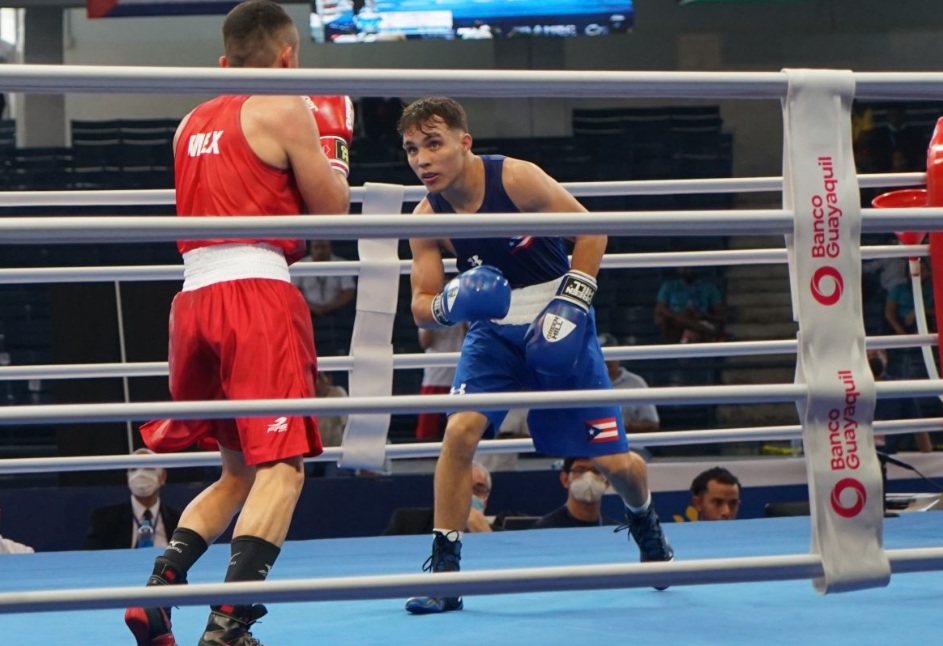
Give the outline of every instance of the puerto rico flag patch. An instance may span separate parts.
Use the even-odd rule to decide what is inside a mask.
[[[534,236],[518,236],[509,239],[508,246],[512,255],[520,251],[526,249],[531,245],[534,240]]]
[[[586,423],[588,439],[589,443],[601,443],[615,441],[619,440],[618,424],[614,417],[587,421]]]

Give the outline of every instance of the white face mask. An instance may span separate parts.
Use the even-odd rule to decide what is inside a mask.
[[[133,495],[137,497],[146,498],[154,494],[159,489],[159,477],[157,469],[149,469],[141,468],[128,470],[128,485]]]
[[[569,491],[576,500],[586,503],[595,503],[600,501],[606,489],[606,481],[590,472],[587,472],[577,478],[573,478],[570,482]]]

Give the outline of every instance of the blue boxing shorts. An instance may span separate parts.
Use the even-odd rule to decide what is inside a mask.
[[[533,391],[613,389],[596,335],[594,311],[590,308],[590,318],[584,341],[585,346],[572,373],[563,377],[549,378],[527,369],[524,358],[524,337],[529,325],[553,294],[535,304],[529,302],[526,307],[516,307],[516,293],[533,289],[526,288],[512,292],[511,312],[502,321],[477,321],[472,323],[464,340],[451,391],[452,395]],[[609,405],[559,409],[532,409],[528,415],[528,424],[537,452],[553,456],[591,456],[621,453],[629,450],[620,406]],[[490,423],[484,437],[494,438],[508,411],[483,411]],[[455,408],[450,414],[467,409]]]

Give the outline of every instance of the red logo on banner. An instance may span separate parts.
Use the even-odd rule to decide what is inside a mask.
[[[816,270],[812,277],[810,285],[813,297],[821,304],[827,306],[833,305],[840,300],[844,286],[843,279],[841,273],[834,267],[827,265]],[[823,291],[823,280],[830,278],[832,283],[830,291]],[[826,281],[825,286],[829,286]]]
[[[858,515],[864,507],[867,497],[865,489],[861,482],[853,478],[844,478],[834,485],[831,497],[831,504],[836,513],[845,518],[852,518]],[[850,505],[845,505],[842,501],[842,494],[848,490],[852,490],[854,494],[854,502]]]

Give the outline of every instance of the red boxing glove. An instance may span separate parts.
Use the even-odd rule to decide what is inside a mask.
[[[352,142],[354,122],[354,111],[351,99],[347,96],[312,96],[304,98],[312,111],[320,131],[322,150],[331,162],[332,167],[341,172],[347,177],[349,173],[349,146]]]

